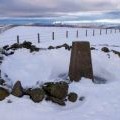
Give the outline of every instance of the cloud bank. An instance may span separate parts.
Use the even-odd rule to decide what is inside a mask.
[[[0,0],[0,16],[54,16],[58,15],[58,13],[64,14],[66,13],[70,13],[86,11],[98,11],[115,10],[119,10],[120,8],[120,0]]]

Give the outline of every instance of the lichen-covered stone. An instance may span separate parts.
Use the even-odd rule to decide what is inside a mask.
[[[68,93],[68,87],[69,87],[67,83],[65,82],[59,82],[53,83],[49,82],[51,83],[46,83],[43,87],[44,90],[48,96],[54,97],[60,99],[65,99]]]
[[[8,95],[9,97],[9,93],[8,90],[7,90],[4,88],[0,87],[0,101],[4,100]]]
[[[31,99],[35,102],[37,102],[37,103],[42,101],[43,100],[45,95],[44,91],[40,88],[36,88],[28,91],[30,92],[27,94],[29,94]]]
[[[17,81],[14,85],[12,91],[12,95],[16,96],[17,97],[22,97],[24,95],[23,88],[20,81]]]
[[[69,92],[68,99],[71,103],[72,102],[76,102],[76,101],[78,97],[78,95],[76,93],[72,92],[70,94]]]

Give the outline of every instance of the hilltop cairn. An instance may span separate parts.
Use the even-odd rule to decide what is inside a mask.
[[[13,84],[13,83],[9,86],[6,81],[9,80],[10,83],[12,81],[9,79],[8,75],[6,75],[7,77],[2,78],[1,73],[1,68],[0,70],[0,101],[4,100],[7,97],[11,94],[12,95],[21,98],[19,97],[23,97],[25,95],[29,96],[29,97],[33,102],[38,103],[43,101],[44,100],[52,102],[62,106],[65,106],[67,101],[74,102],[76,102],[78,100],[78,96],[77,94],[73,92],[69,93],[69,81],[67,81],[65,82],[64,80],[59,82],[48,82],[43,84],[36,87],[30,88],[24,88],[22,85],[21,81],[15,81],[17,82]],[[23,43],[19,44],[16,43],[12,45],[11,46],[7,45],[2,48],[0,48],[0,64],[1,66],[4,56],[6,56],[13,55],[15,51],[22,48],[26,48],[27,49],[31,51],[29,52],[39,52],[40,48],[38,48],[35,46],[30,42],[24,41]],[[65,49],[70,50],[70,47],[66,44],[62,44],[64,45],[57,46],[56,49],[63,47],[65,47]],[[10,103],[12,102],[10,101],[9,101]]]

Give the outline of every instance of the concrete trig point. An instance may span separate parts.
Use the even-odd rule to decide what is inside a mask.
[[[76,41],[75,43],[74,41],[72,45],[71,58],[69,70],[69,76],[71,81],[79,81],[82,77],[89,78],[93,80],[93,73],[92,64],[91,55],[90,46],[89,42],[85,41],[86,42],[80,41]]]

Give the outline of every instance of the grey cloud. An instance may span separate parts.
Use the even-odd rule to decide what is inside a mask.
[[[76,2],[72,0],[57,0],[57,5],[52,8],[48,6],[50,5],[45,6],[45,3],[43,6],[35,5],[24,3],[19,0],[0,0],[0,15],[3,16],[53,16],[57,14],[57,12],[62,12],[63,14],[69,12],[87,11],[98,10],[96,11],[103,10],[109,10],[116,9],[116,5],[112,3],[111,4],[108,0],[108,2],[103,2],[105,1],[101,0],[101,2],[91,2],[88,0],[83,1],[83,0],[80,2],[80,0],[79,1],[79,2]]]

